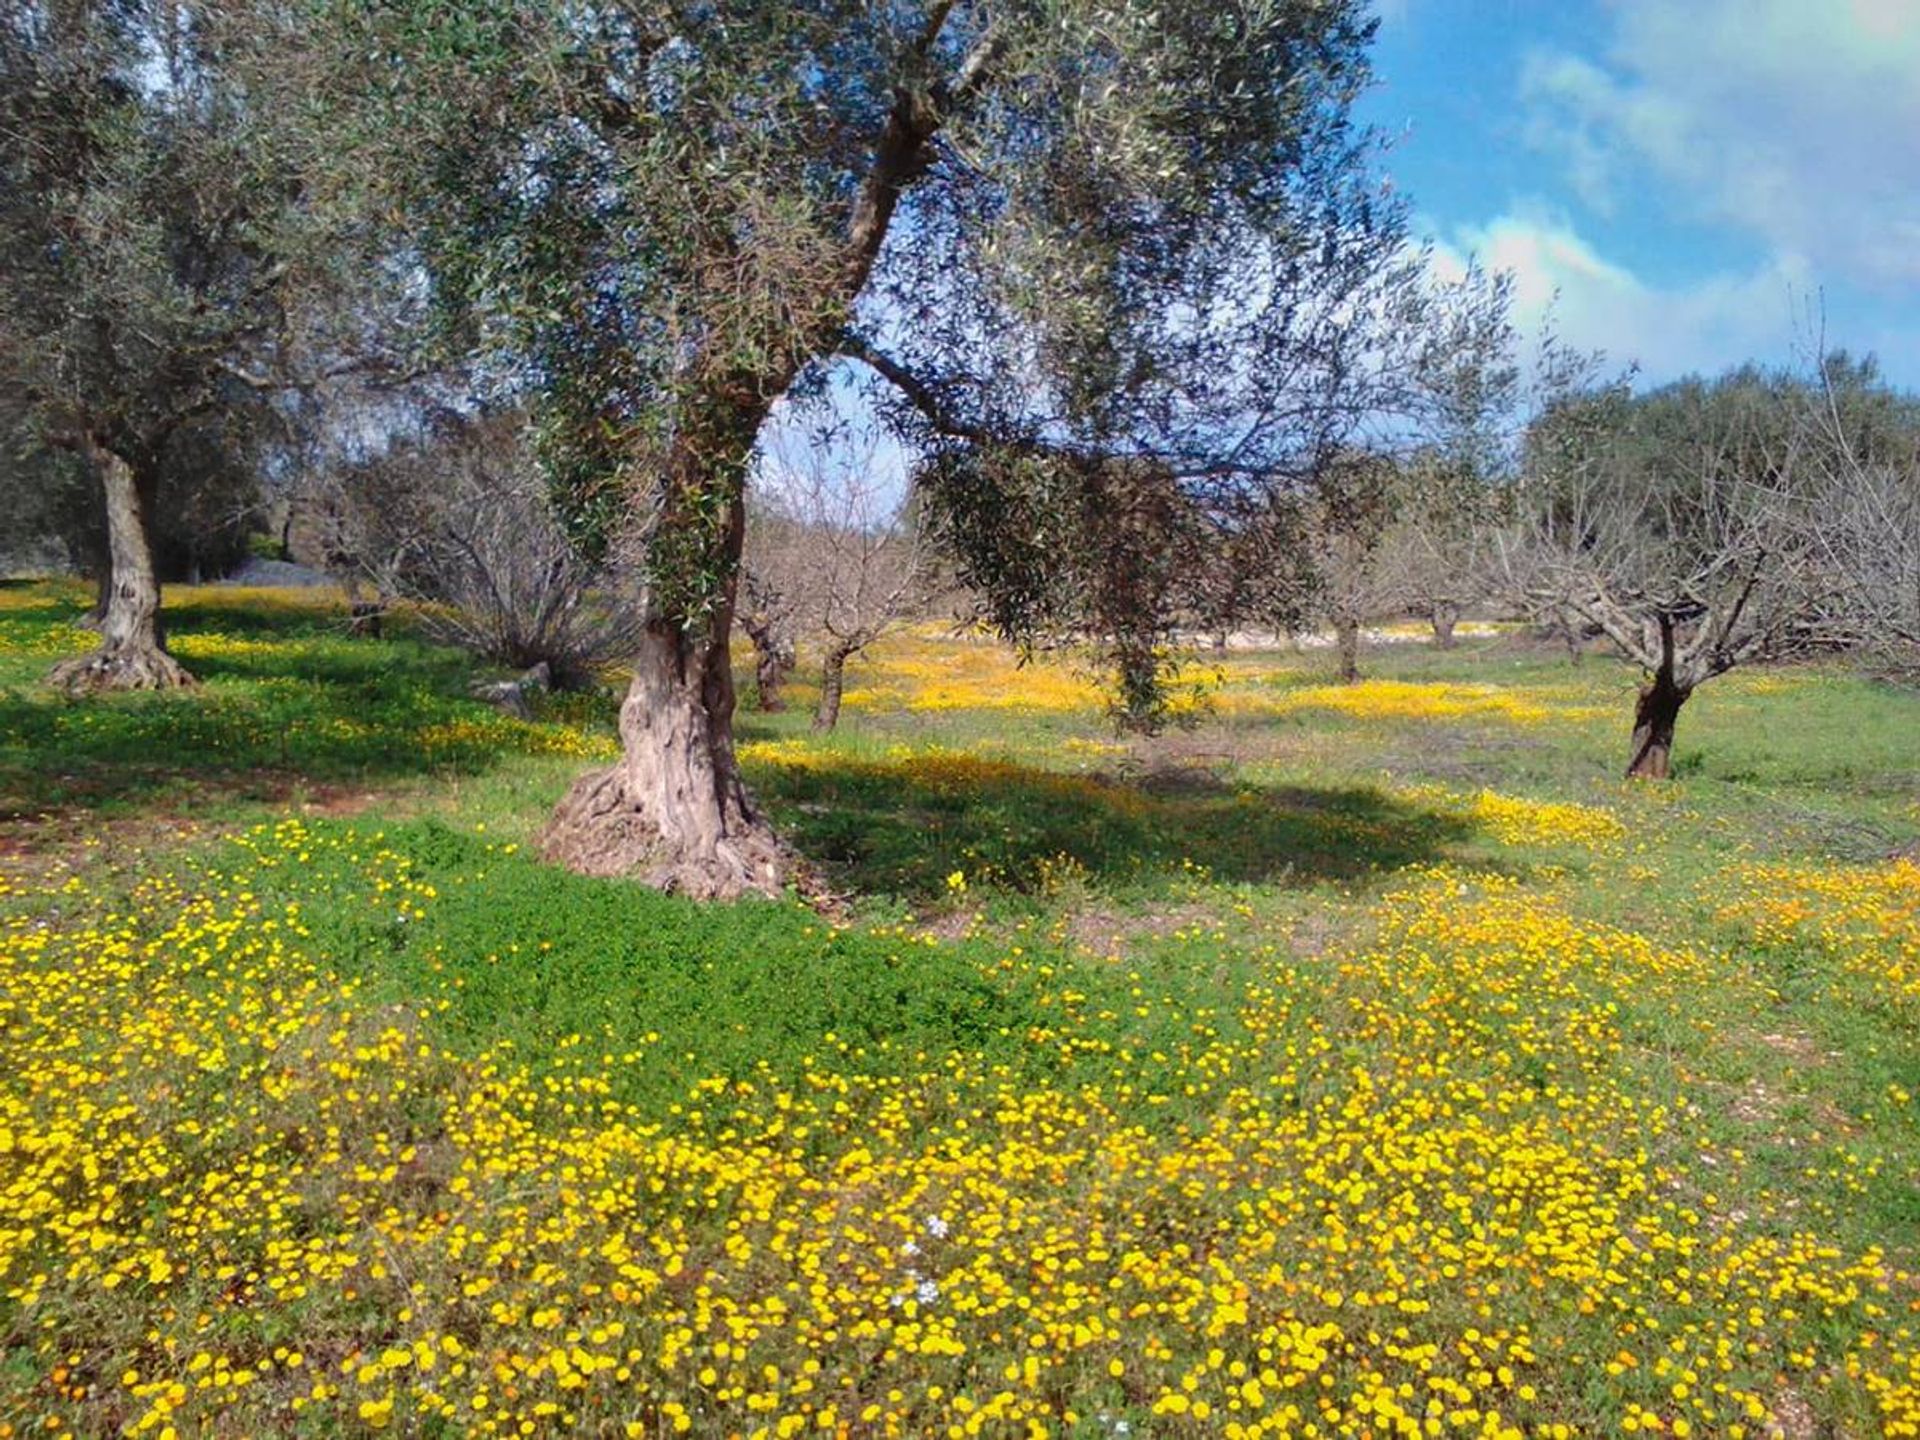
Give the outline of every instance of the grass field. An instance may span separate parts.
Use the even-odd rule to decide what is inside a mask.
[[[1713,682],[1682,714],[1675,784],[1620,783],[1634,675],[1492,638],[1450,652],[1384,646],[1360,687],[1330,686],[1326,655],[1233,654],[1220,661],[1201,726],[1150,741],[1116,741],[1083,679],[931,631],[894,641],[851,675],[841,732],[814,738],[804,712],[741,716],[742,759],[760,796],[847,908],[829,919],[794,902],[708,908],[542,867],[526,843],[573,774],[614,749],[611,699],[565,700],[524,723],[466,700],[466,662],[412,639],[355,640],[325,597],[198,589],[169,596],[173,647],[207,683],[192,694],[71,704],[34,684],[56,657],[86,647],[73,588],[0,586],[0,1436],[478,1434],[971,1436],[1920,1436],[1920,864],[1893,857],[1920,836],[1920,697],[1834,669],[1753,670]]]

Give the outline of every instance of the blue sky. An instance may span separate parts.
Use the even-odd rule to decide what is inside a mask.
[[[1556,328],[1571,344],[1604,350],[1615,366],[1636,361],[1651,382],[1753,359],[1788,364],[1818,341],[1876,353],[1893,381],[1920,390],[1920,0],[1376,0],[1381,22],[1374,58],[1379,81],[1361,116],[1395,138],[1384,165],[1446,261],[1470,255],[1514,273],[1522,321],[1531,328],[1556,293]]]

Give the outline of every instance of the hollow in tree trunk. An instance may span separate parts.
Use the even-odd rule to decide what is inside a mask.
[[[1429,617],[1436,645],[1440,650],[1450,650],[1456,647],[1455,631],[1460,615],[1459,606],[1447,601],[1436,601],[1431,608]]]
[[[855,648],[837,644],[828,650],[824,659],[820,697],[811,727],[817,732],[830,732],[836,727],[843,697],[845,664]]]
[[[1626,773],[1629,778],[1666,779],[1671,777],[1671,755],[1675,725],[1679,711],[1691,694],[1691,689],[1677,684],[1670,668],[1662,667],[1639,692],[1631,746],[1632,754]]]
[[[102,483],[108,529],[111,579],[105,612],[99,625],[101,645],[91,653],[59,664],[48,676],[48,683],[73,695],[120,690],[155,690],[186,687],[197,681],[165,651],[159,617],[160,596],[140,489],[131,464],[90,436],[85,453]]]
[[[1335,631],[1342,683],[1352,684],[1359,680],[1358,652],[1360,627],[1356,619],[1342,616],[1335,619]]]
[[[104,624],[112,593],[113,582],[111,561],[109,556],[103,553],[96,558],[92,568],[95,587],[95,599],[92,608],[76,622],[79,627],[98,632]]]

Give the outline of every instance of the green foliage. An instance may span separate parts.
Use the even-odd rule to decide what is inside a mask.
[[[984,469],[1024,467],[1033,526],[977,574],[1008,587],[993,603],[1023,641],[1064,623],[1110,637],[1122,718],[1145,729],[1163,724],[1171,586],[1140,573],[1126,604],[1034,576],[1084,563],[1082,481],[1132,471],[1163,473],[1224,554],[1261,529],[1276,490],[1295,485],[1330,441],[1382,405],[1388,350],[1423,331],[1418,261],[1405,252],[1404,214],[1367,173],[1372,139],[1349,124],[1374,26],[1357,0],[1288,0],[1221,15],[1138,2],[869,5],[827,0],[702,8],[499,0],[473,7],[425,7],[396,0],[305,0],[298,30],[254,51],[262,85],[300,97],[326,203],[390,226],[428,271],[443,343],[486,360],[535,407],[541,453],[569,531],[593,557],[624,543],[644,562],[655,612],[697,634],[726,626],[738,561],[738,515],[762,431],[776,400],[817,407],[846,390],[828,373],[861,360],[890,397],[878,406],[902,447]],[[1087,568],[1160,569],[1189,549],[1187,531],[1113,549]],[[1164,508],[1150,523],[1189,524]]]
[[[73,447],[82,433],[94,436],[132,466],[151,505],[162,490],[161,472],[172,462],[169,500],[184,486],[200,495],[200,472],[244,451],[252,391],[233,377],[270,345],[284,317],[277,290],[284,271],[278,248],[294,189],[255,123],[259,118],[218,61],[209,27],[186,23],[175,7],[142,3],[84,3],[16,12],[0,22],[0,383],[0,429],[10,450],[42,443]]]
[[[504,1043],[537,1071],[606,1055],[647,1057],[612,1067],[612,1097],[663,1117],[702,1081],[816,1072],[905,1077],[954,1054],[976,1055],[1024,1085],[1068,1085],[1097,1077],[1112,1062],[1097,1051],[1065,1052],[1034,1043],[1066,974],[1090,1011],[1121,1012],[1132,982],[1125,973],[1060,957],[1063,977],[1004,967],[994,944],[931,944],[908,930],[840,928],[793,902],[704,906],[622,882],[588,879],[543,864],[517,846],[431,819],[400,824],[310,822],[302,827],[299,865],[267,846],[213,844],[186,858],[181,878],[199,886],[241,867],[264,909],[298,905],[311,947],[376,1001],[425,1009],[439,1041],[470,1055]],[[1207,1003],[1208,977],[1171,971],[1158,977],[1164,993],[1188,1005]]]

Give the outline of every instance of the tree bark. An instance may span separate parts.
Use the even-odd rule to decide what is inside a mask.
[[[101,481],[106,511],[110,556],[110,580],[105,611],[99,625],[101,645],[92,653],[60,663],[48,676],[48,683],[73,695],[122,690],[157,690],[187,687],[198,682],[165,651],[159,618],[160,596],[140,487],[131,463],[90,435],[85,442],[85,453]]]
[[[701,899],[730,899],[749,894],[777,897],[793,872],[793,858],[751,796],[738,769],[731,724],[736,706],[730,644],[744,522],[744,505],[737,489],[731,498],[721,548],[725,578],[699,626],[659,613],[647,620],[619,717],[623,756],[613,767],[581,777],[558,806],[537,841],[545,857],[585,874],[633,876],[656,888]]]
[[[1571,609],[1563,607],[1560,613],[1560,630],[1571,660],[1576,665],[1582,662],[1584,651],[1581,619]]]
[[[1631,758],[1625,774],[1630,778],[1667,779],[1671,777],[1671,755],[1675,725],[1679,711],[1691,694],[1691,688],[1676,683],[1671,667],[1663,665],[1639,692],[1631,745]]]
[[[560,804],[539,839],[546,857],[588,875],[631,875],[656,888],[702,899],[732,899],[748,893],[777,897],[791,872],[792,860],[746,788],[734,754],[731,725],[735,702],[726,627],[701,638],[663,619],[647,626],[618,722],[624,754],[613,767],[581,777]]]
[[[94,564],[95,600],[93,606],[77,623],[78,627],[98,632],[104,625],[112,594],[113,584],[111,557],[102,553]]]
[[[755,707],[764,713],[777,713],[785,710],[785,701],[780,692],[785,679],[796,660],[791,642],[783,643],[775,623],[765,610],[755,611],[751,604],[739,616],[741,627],[746,631],[755,649]]]
[[[781,691],[789,665],[788,658],[777,649],[756,647],[756,705],[762,712],[777,713],[785,710],[786,704]]]
[[[1335,620],[1336,641],[1340,665],[1340,678],[1342,683],[1352,684],[1360,679],[1358,659],[1360,626],[1357,620],[1342,617]]]
[[[1433,603],[1430,613],[1430,620],[1437,649],[1450,650],[1456,647],[1455,630],[1460,614],[1459,607],[1446,600]]]
[[[845,664],[853,651],[852,647],[836,645],[828,650],[823,665],[821,692],[811,728],[817,732],[830,732],[835,728],[840,711],[843,693]]]

